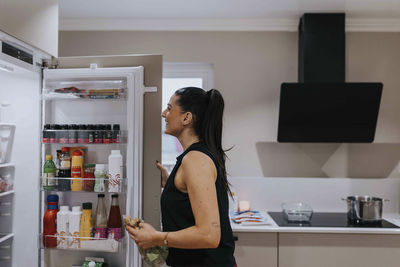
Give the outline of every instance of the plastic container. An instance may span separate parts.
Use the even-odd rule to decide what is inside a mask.
[[[95,181],[94,192],[105,192],[105,181],[106,177],[105,166],[104,164],[96,164],[94,175],[95,177]]]
[[[306,222],[310,222],[313,212],[312,208],[308,205],[304,203],[299,202],[295,202],[293,203],[285,203],[281,204],[284,215],[284,216],[287,221]]]
[[[120,150],[112,150],[110,155],[109,156],[108,160],[109,164],[108,179],[108,191],[111,192],[119,192],[120,190],[120,180],[122,177],[122,155],[120,154]]]
[[[69,232],[68,247],[74,249],[76,249],[80,247],[80,224],[82,212],[80,206],[76,206],[72,207],[72,212],[69,213]]]
[[[94,224],[93,225],[92,210],[92,203],[90,202],[84,202],[86,203],[82,203],[82,214],[80,224],[80,234],[81,240],[90,240],[90,237],[92,237],[92,232]],[[88,239],[83,238],[83,237],[87,237]]]
[[[72,191],[82,191],[83,187],[82,187],[83,167],[83,156],[81,151],[77,150],[75,150],[72,157],[71,164],[71,177],[74,178],[80,178],[78,179],[72,179],[71,188]]]
[[[58,207],[58,203],[59,199],[58,195],[48,195],[47,198],[47,209],[43,217],[43,243],[44,247],[49,248],[53,248],[57,246],[57,239],[58,238],[54,237],[57,232],[57,214],[59,210]]]
[[[57,214],[57,247],[65,249],[69,247],[68,246],[67,238],[69,235],[69,219],[70,213],[69,206],[60,206],[60,210]]]
[[[42,185],[44,190],[53,190],[57,187],[56,182],[55,176],[56,176],[57,169],[54,162],[53,163],[53,159],[52,155],[46,155],[45,158],[46,160],[44,164],[43,171],[43,176]]]
[[[84,164],[84,177],[83,186],[83,190],[88,192],[92,192],[94,191],[95,179],[94,173],[95,171],[95,164]]]

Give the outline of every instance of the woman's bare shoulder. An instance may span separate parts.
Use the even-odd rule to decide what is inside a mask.
[[[182,169],[184,170],[185,174],[188,174],[194,172],[198,173],[211,172],[216,174],[216,169],[215,165],[213,161],[208,155],[204,153],[199,151],[194,150],[187,153],[182,160]]]

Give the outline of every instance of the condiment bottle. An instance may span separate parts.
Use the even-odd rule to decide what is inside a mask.
[[[74,178],[80,178],[78,179],[72,179],[72,182],[71,187],[72,191],[82,191],[82,185],[83,169],[83,156],[81,151],[79,150],[75,150],[72,157],[71,164],[71,177]]]
[[[57,221],[58,203],[59,199],[58,195],[49,195],[48,194],[47,199],[48,204],[47,209],[43,217],[43,243],[44,247],[49,248],[53,248],[57,246],[57,237],[55,237],[55,236],[57,232]]]
[[[60,210],[57,214],[57,247],[60,248],[68,248],[68,244],[67,239],[69,235],[69,217],[70,215],[69,206],[62,206],[61,205]]]
[[[120,190],[120,184],[122,176],[122,155],[120,154],[120,150],[112,150],[110,155],[109,156],[108,160],[109,164],[108,179],[108,191],[111,192],[119,192]]]
[[[104,201],[105,194],[98,194],[98,198],[96,210],[95,215],[95,223],[94,221],[95,229],[95,238],[107,238],[107,220],[106,209]]]
[[[68,247],[71,248],[80,248],[80,225],[82,212],[80,206],[72,206],[72,211],[69,215],[69,230]]]
[[[95,170],[95,164],[84,164],[84,171],[83,190],[89,192],[93,192],[94,190],[95,178],[94,174]]]
[[[93,227],[92,208],[92,203],[90,202],[86,202],[82,204],[83,209],[80,223],[80,234],[81,240],[90,240],[91,235]]]
[[[113,142],[111,143],[121,143],[121,138],[120,125],[118,124],[114,124],[113,127]]]
[[[104,164],[96,164],[94,175],[95,175],[95,182],[94,191],[97,192],[105,192],[105,183],[106,175],[105,168]]]
[[[66,146],[61,149],[60,162],[60,168],[58,176],[61,179],[58,179],[58,190],[61,191],[70,191],[71,189],[71,179],[70,181],[71,175],[71,160],[69,152],[69,150]],[[65,178],[67,179],[62,179]]]
[[[109,216],[107,225],[108,229],[108,238],[117,240],[121,239],[122,235],[122,222],[119,204],[118,201],[118,194],[112,194],[112,199]]]
[[[55,165],[52,159],[52,155],[46,155],[45,160],[46,158],[43,169],[43,176],[42,185],[44,190],[54,190],[56,187],[56,180],[55,178],[57,170]]]

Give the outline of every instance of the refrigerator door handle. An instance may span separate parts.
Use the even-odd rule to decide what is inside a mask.
[[[157,87],[144,87],[144,91],[145,93],[150,92],[156,93],[157,91]]]

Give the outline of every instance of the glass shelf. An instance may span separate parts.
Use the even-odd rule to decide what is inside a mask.
[[[108,144],[125,144],[125,137],[126,131],[110,130],[43,130],[42,137],[42,143],[45,144]]]
[[[0,192],[0,197],[2,197],[12,194],[16,193],[15,192],[14,190],[8,190],[10,191]]]
[[[43,234],[40,234],[40,240],[41,248],[44,249],[70,250],[73,251],[87,251],[110,252],[117,252],[121,250],[124,245],[125,238],[123,237],[118,241],[111,239],[105,238],[83,237],[76,237],[72,236],[60,237],[57,235],[49,235],[43,236]]]
[[[92,100],[105,99],[109,100],[116,99],[126,99],[126,88],[112,88],[90,89],[82,89],[72,86],[71,87],[67,87],[56,89],[43,89],[42,99],[46,100],[69,99],[85,99]]]
[[[5,233],[0,233],[0,244],[3,242],[7,241],[9,239],[14,237],[14,233],[7,233],[9,234]]]
[[[126,193],[127,183],[127,178],[122,178],[118,179],[119,185],[119,189],[117,190],[109,191],[109,178],[72,178],[56,177],[54,178],[45,178],[48,180],[55,180],[56,185],[51,187],[47,186],[45,189],[44,184],[44,178],[41,178],[41,191],[50,192],[62,192],[83,193],[111,193],[109,194],[116,193]],[[95,187],[94,186],[96,180],[104,180],[104,191],[94,191]],[[71,183],[74,181],[80,181],[82,185],[82,190],[77,191],[71,190]]]

